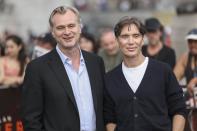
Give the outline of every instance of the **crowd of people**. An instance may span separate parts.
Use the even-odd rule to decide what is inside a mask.
[[[107,28],[102,30],[98,39],[92,33],[82,30],[79,12],[75,8],[62,6],[57,8],[52,12],[49,20],[50,24],[51,32],[45,34],[35,38],[31,41],[33,45],[25,44],[21,37],[18,35],[8,33],[0,39],[0,51],[1,55],[0,60],[0,88],[19,87],[23,86],[23,99],[22,106],[24,129],[29,130],[49,130],[88,131],[104,131],[104,122],[108,131],[114,131],[115,129],[119,131],[136,130],[145,131],[149,130],[168,131],[178,131],[189,130],[189,128],[196,129],[194,122],[197,122],[194,117],[193,125],[187,125],[187,118],[188,114],[185,108],[185,102],[183,98],[183,93],[178,83],[182,78],[186,77],[186,87],[191,97],[197,97],[195,90],[197,83],[197,28],[191,29],[185,37],[189,49],[176,61],[176,54],[175,50],[166,44],[164,27],[157,18],[148,18],[144,22],[132,17],[124,17],[116,24],[114,28]],[[197,117],[197,109],[192,109],[192,115]],[[145,36],[148,40],[145,44]],[[104,109],[104,116],[102,115]],[[186,118],[186,127],[185,123]]]

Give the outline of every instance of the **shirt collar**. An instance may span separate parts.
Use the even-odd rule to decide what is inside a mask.
[[[72,62],[70,58],[64,54],[63,53],[58,46],[57,44],[56,47],[57,53],[58,53],[60,57],[62,62],[65,64],[66,63],[70,65],[72,65]],[[85,64],[84,58],[82,54],[81,50],[79,47],[80,51],[80,64]]]

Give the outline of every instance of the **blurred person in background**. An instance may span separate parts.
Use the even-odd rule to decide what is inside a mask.
[[[120,11],[125,11],[125,12],[130,10],[131,8],[131,4],[130,0],[119,0],[118,7]]]
[[[148,40],[148,44],[144,45],[142,48],[142,52],[144,56],[147,56],[154,59],[161,61],[170,65],[172,69],[174,68],[176,60],[175,51],[172,49],[166,46],[164,43],[162,35],[163,35],[163,27],[160,22],[157,18],[149,18],[145,20],[145,26],[147,31],[146,35]]]
[[[180,80],[184,77],[186,77],[186,82],[188,90],[191,96],[193,93],[193,89],[197,84],[195,79],[197,78],[197,28],[193,28],[195,29],[190,30],[187,35],[186,38],[189,50],[189,51],[184,53],[179,59],[175,67],[174,72],[178,80]]]
[[[24,77],[24,71],[26,66],[29,61],[29,59],[26,54],[25,50],[25,46],[22,40],[19,36],[13,35],[6,37],[5,46],[5,56],[1,57],[0,60],[0,84],[5,87],[17,87],[21,84],[22,84]]]
[[[12,33],[7,30],[3,31],[5,32],[0,33],[0,56],[4,56],[5,54],[5,42],[7,37],[11,35],[11,34]]]
[[[82,33],[79,40],[79,44],[81,49],[89,52],[94,53],[96,54],[98,50],[98,46],[95,39],[93,35],[87,32],[82,32]]]
[[[111,70],[122,62],[122,55],[120,51],[119,46],[116,40],[114,33],[112,29],[105,29],[101,34],[99,41],[100,39],[100,52],[99,50],[98,55],[102,57],[104,61],[106,72],[110,71]]]
[[[49,52],[50,51],[55,48],[56,44],[56,42],[51,33],[45,33],[45,34],[37,38],[37,40],[35,44],[36,44],[33,49],[32,56],[31,58],[34,59],[39,57]]]
[[[3,41],[3,37],[0,31],[0,57],[4,55],[4,48]]]
[[[2,43],[0,41],[0,57],[3,56],[4,56],[4,47]]]
[[[164,27],[163,36],[163,40],[165,45],[169,47],[171,47],[172,43],[171,37],[172,33],[172,30],[170,26],[166,26]]]
[[[184,76],[186,79],[186,86],[189,93],[191,97],[192,97],[196,98],[197,96],[195,96],[193,95],[195,94],[197,95],[197,92],[194,92],[194,88],[197,88],[196,85],[197,87],[197,28],[193,28],[195,29],[190,30],[186,36],[186,38],[188,46],[189,51],[184,53],[179,59],[176,64],[175,69],[174,67],[174,72],[178,80],[181,80]],[[193,115],[191,115],[193,119],[191,123],[190,122],[192,130],[193,131],[197,131],[197,109],[193,109],[191,113]],[[188,124],[187,127],[185,128],[189,128]],[[185,129],[188,130],[190,129]]]

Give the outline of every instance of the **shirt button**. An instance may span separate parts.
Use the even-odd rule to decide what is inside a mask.
[[[135,96],[132,98],[135,100],[138,98]]]
[[[138,116],[138,114],[134,114],[134,117],[137,118]]]

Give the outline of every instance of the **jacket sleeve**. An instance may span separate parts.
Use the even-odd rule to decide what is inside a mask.
[[[22,95],[22,118],[24,129],[26,131],[43,131],[42,117],[43,113],[43,91],[41,81],[39,74],[38,65],[34,65],[31,63],[27,65],[24,81],[24,83]]]
[[[106,83],[109,82],[106,78],[105,80],[106,85],[105,83],[106,88],[105,86],[104,91],[104,119],[105,125],[109,123],[114,123],[118,122],[116,120],[115,108],[115,104],[113,100],[110,95],[110,94],[107,89],[109,85]]]

